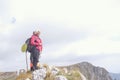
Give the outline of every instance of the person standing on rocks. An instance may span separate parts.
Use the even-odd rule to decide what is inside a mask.
[[[42,51],[42,41],[39,36],[40,36],[40,31],[35,31],[33,35],[32,34],[30,42],[32,46],[34,46],[31,51],[31,56],[30,57],[32,65],[32,67],[33,71],[37,69],[38,69],[37,63],[38,65],[39,61],[39,57]]]

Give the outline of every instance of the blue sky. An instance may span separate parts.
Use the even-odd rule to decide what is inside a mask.
[[[4,0],[0,0],[0,37],[1,35],[0,42],[1,46],[0,47],[0,71],[4,71],[17,70],[23,68],[25,68],[25,54],[20,51],[20,49],[25,40],[33,34],[31,33],[35,30],[40,30],[41,32],[41,37],[43,41],[43,51],[40,60],[41,63],[46,63],[52,65],[65,65],[77,63],[84,61],[88,61],[96,66],[104,67],[105,68],[110,72],[116,72],[116,73],[120,72],[120,68],[119,70],[120,65],[118,61],[120,61],[119,57],[120,55],[120,22],[120,10],[120,1],[118,0],[84,0],[59,0],[61,1],[55,0]],[[28,55],[28,61],[29,59],[29,53]]]

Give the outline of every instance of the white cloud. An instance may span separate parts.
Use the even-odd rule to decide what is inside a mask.
[[[2,19],[0,15],[0,24],[2,24]]]
[[[44,0],[46,1],[40,0],[31,1],[27,0],[26,1],[22,0],[18,1],[19,0],[12,0],[11,3],[11,14],[15,16],[18,20],[23,21],[21,20],[37,19],[35,18],[47,21],[51,23],[52,22],[61,22],[66,24],[69,25],[79,26],[81,24],[116,24],[120,22],[120,15],[119,17],[120,12],[119,10],[120,6],[116,6],[118,3],[118,1],[109,0],[111,1],[105,0],[98,1],[92,0],[93,1],[85,0],[87,1],[79,0],[62,0],[58,1],[54,0]]]
[[[108,38],[100,36],[96,37],[96,36],[94,37],[88,37],[88,38],[83,40],[79,40],[75,42],[69,43],[71,44],[66,44],[61,47],[61,49],[55,52],[51,53],[53,56],[58,57],[68,54],[73,54],[79,56],[95,55],[96,55],[105,53],[103,54],[111,54],[115,53],[113,54],[118,53],[120,53],[120,41],[113,41]]]
[[[120,53],[120,49],[119,51],[120,45],[119,47],[120,42],[116,42],[109,40],[102,38],[104,37],[99,37],[97,38],[96,36],[95,38],[91,38],[83,41],[79,41],[79,42],[73,45],[73,48],[74,52],[75,52],[79,55],[92,55],[104,53],[107,54],[116,53]]]
[[[14,28],[14,26],[10,24],[0,24],[0,33],[4,35],[9,35]]]

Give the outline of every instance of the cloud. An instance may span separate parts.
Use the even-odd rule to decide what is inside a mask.
[[[21,0],[21,1],[16,0],[12,0],[11,3],[11,14],[18,18],[18,22],[20,19],[20,21],[24,20],[25,21],[33,19],[41,19],[43,21],[47,21],[48,23],[52,23],[61,22],[67,24],[65,25],[69,25],[69,24],[73,26],[74,24],[74,26],[82,24],[116,24],[118,23],[119,25],[120,18],[119,14],[120,12],[119,10],[120,6],[118,5],[118,1],[112,1],[114,0],[106,1],[108,0],[94,1],[96,0],[88,1],[90,0],[85,1],[75,0],[76,1],[69,0],[65,0],[57,1],[53,0],[49,1],[50,0],[44,1],[37,0],[35,1],[31,1],[27,0],[25,1]]]
[[[1,1],[0,6],[0,13],[1,11],[0,15],[2,15],[6,14],[8,13],[5,13],[9,11],[10,1],[9,0],[3,1],[5,0],[1,0],[0,3]]]
[[[97,38],[96,36],[94,37],[87,38],[85,39],[76,41],[66,44],[60,44],[63,46],[56,52],[51,53],[55,56],[55,55],[59,56],[61,55],[70,54],[68,53],[80,56],[91,55],[102,54],[100,53],[109,54],[116,53],[120,53],[120,49],[119,51],[120,46],[118,45],[120,45],[120,41],[113,41],[107,38],[103,37],[99,36],[101,37],[98,36]]]

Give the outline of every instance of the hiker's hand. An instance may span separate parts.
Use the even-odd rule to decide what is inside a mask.
[[[42,45],[42,43],[39,43],[39,45]]]

